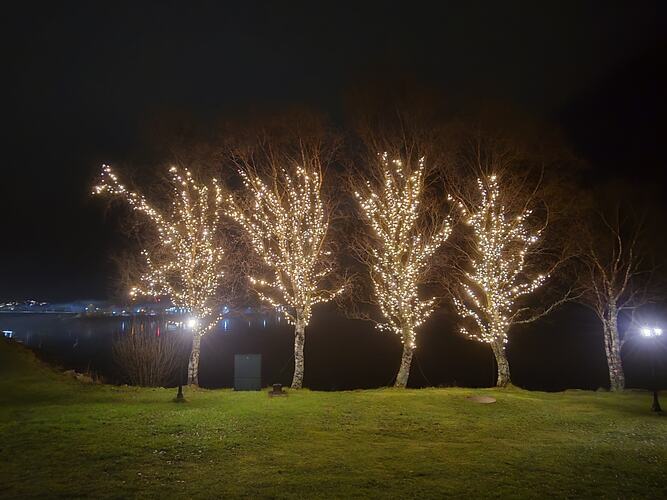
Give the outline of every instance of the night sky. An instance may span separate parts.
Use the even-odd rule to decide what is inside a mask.
[[[0,300],[18,299],[61,300],[109,297],[114,270],[109,258],[122,246],[113,217],[105,216],[104,204],[90,196],[90,189],[102,162],[126,165],[158,161],[160,153],[147,145],[150,129],[163,116],[180,112],[203,123],[213,118],[265,106],[304,104],[340,117],[344,98],[360,81],[403,73],[441,92],[449,101],[499,100],[561,128],[573,147],[590,164],[596,177],[665,186],[664,159],[658,150],[658,117],[664,116],[665,14],[657,2],[439,2],[439,8],[417,2],[312,2],[69,2],[18,2],[3,9],[4,142],[0,191],[3,209],[0,269]]]

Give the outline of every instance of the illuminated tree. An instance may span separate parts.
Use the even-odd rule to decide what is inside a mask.
[[[502,201],[499,183],[494,174],[484,179],[478,179],[479,201],[468,207],[460,200],[458,204],[465,222],[472,227],[473,238],[468,255],[470,270],[463,273],[464,278],[460,283],[461,292],[453,300],[459,315],[471,323],[471,327],[461,327],[461,332],[472,339],[489,344],[492,348],[497,364],[497,386],[502,387],[510,383],[510,369],[505,350],[510,327],[515,324],[531,321],[545,313],[529,318],[524,317],[529,307],[521,307],[518,301],[521,297],[531,294],[541,286],[548,277],[548,273],[540,274],[532,278],[528,277],[526,263],[541,235],[542,230],[529,231],[527,220],[533,211],[525,208],[515,215],[509,214]]]
[[[221,213],[223,197],[219,183],[214,178],[210,187],[196,182],[189,170],[184,169],[183,174],[176,166],[169,169],[171,189],[169,203],[165,209],[159,210],[149,203],[143,195],[129,190],[120,182],[110,166],[103,165],[100,184],[94,187],[94,194],[108,194],[123,199],[131,208],[147,217],[157,236],[153,244],[141,251],[144,262],[144,268],[138,281],[129,291],[132,298],[144,296],[156,297],[168,296],[174,305],[188,310],[190,316],[185,325],[192,330],[193,339],[188,371],[188,384],[198,385],[198,378],[201,338],[218,323],[218,300],[223,270],[223,250],[221,246]]]
[[[313,307],[319,303],[329,301],[341,292],[342,288],[328,288],[332,281],[332,267],[330,244],[327,240],[330,210],[321,193],[323,176],[318,153],[302,148],[298,161],[286,155],[279,156],[269,155],[270,173],[265,179],[260,176],[252,163],[241,161],[239,171],[245,187],[245,197],[229,197],[229,214],[245,231],[254,250],[262,262],[261,276],[250,276],[250,282],[260,299],[280,311],[295,330],[294,358],[295,366],[291,387],[295,389],[301,388],[303,383],[305,330],[311,319]]]
[[[403,345],[402,359],[395,383],[395,387],[406,387],[416,342],[417,329],[429,316],[434,308],[435,298],[422,299],[419,292],[432,256],[449,236],[451,229],[447,221],[433,223],[432,215],[425,215],[423,206],[425,187],[425,168],[423,158],[419,160],[416,169],[400,160],[388,161],[386,152],[380,159],[377,182],[367,181],[363,193],[355,192],[371,232],[371,237],[368,247],[363,251],[373,286],[374,298],[381,311],[384,320],[376,324],[378,329],[391,332],[399,336]]]

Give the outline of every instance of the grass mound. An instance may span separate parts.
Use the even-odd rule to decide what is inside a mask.
[[[49,369],[26,350],[0,341],[0,497],[205,497],[441,497],[449,495],[471,497],[501,496],[524,497],[662,497],[667,489],[667,419],[649,412],[650,399],[646,393],[632,392],[621,394],[575,391],[553,394],[519,390],[473,390],[458,388],[410,390],[385,389],[341,392],[291,391],[287,398],[269,398],[266,393],[238,393],[228,390],[186,391],[187,404],[173,404],[174,390],[85,385]],[[471,395],[490,395],[498,400],[493,404],[477,404],[466,399]]]

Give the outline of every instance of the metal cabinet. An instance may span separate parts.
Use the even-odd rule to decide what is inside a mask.
[[[239,391],[256,391],[261,390],[261,354],[236,354],[234,360],[234,390]]]

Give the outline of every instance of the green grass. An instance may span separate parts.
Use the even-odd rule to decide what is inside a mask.
[[[646,392],[615,393],[572,391],[552,394],[519,390],[474,390],[458,388],[409,390],[386,389],[344,392],[291,392],[287,398],[268,398],[266,393],[238,393],[228,390],[186,391],[187,404],[173,404],[174,390],[87,385],[66,377],[37,362],[29,351],[0,341],[0,498],[50,497],[282,497],[468,497],[663,497],[667,492],[667,418],[649,412],[650,398]],[[474,393],[494,395],[499,402],[490,405],[472,404],[465,397]]]

